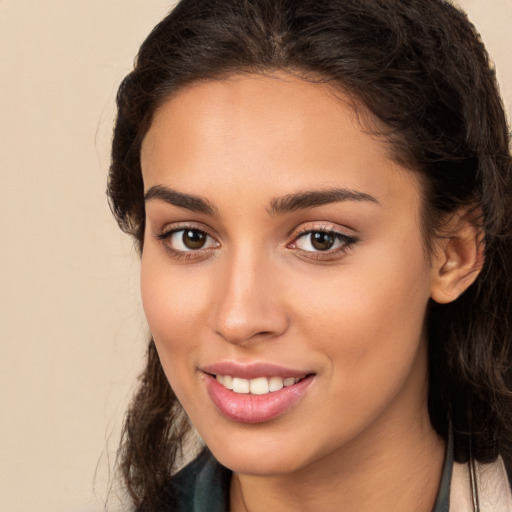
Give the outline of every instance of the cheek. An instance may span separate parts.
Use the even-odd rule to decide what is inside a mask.
[[[190,329],[198,327],[197,317],[204,308],[204,303],[208,295],[207,290],[208,282],[187,270],[185,266],[174,266],[167,261],[166,256],[153,248],[149,248],[143,252],[141,263],[141,273],[140,280],[143,308],[151,330],[154,336],[165,337],[182,329]]]
[[[201,317],[207,295],[204,282],[201,289],[201,280],[191,280],[183,277],[183,272],[176,272],[165,260],[165,254],[163,257],[150,249],[143,253],[141,264],[141,293],[144,312],[164,370],[171,385],[177,395],[183,394],[181,389],[186,381],[185,377],[194,365],[195,340],[199,340],[205,323]]]
[[[306,339],[317,340],[317,349],[327,355],[330,360],[330,371],[342,388],[363,396],[372,387],[376,390],[398,386],[412,368],[423,340],[423,329],[425,313],[429,295],[429,276],[421,241],[416,243],[387,245],[378,250],[365,252],[365,256],[354,254],[358,259],[358,265],[341,267],[337,275],[328,279],[312,279],[307,285],[308,293],[301,306],[304,328],[307,332]]]

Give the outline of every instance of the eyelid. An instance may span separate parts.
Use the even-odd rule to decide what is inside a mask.
[[[200,231],[205,233],[213,239],[218,240],[217,236],[212,234],[212,230],[207,226],[201,223],[193,221],[179,221],[177,222],[169,223],[164,225],[160,228],[156,230],[153,235],[157,238],[164,238],[170,234],[178,231],[190,229]]]
[[[313,232],[317,232],[334,233],[342,235],[351,238],[357,239],[358,237],[353,231],[353,230],[347,227],[343,227],[337,224],[325,221],[319,222],[310,222],[301,224],[299,227],[294,229],[290,234],[290,238],[295,239],[302,235]]]

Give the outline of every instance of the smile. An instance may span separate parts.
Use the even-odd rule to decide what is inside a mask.
[[[208,395],[218,411],[227,419],[239,423],[260,423],[276,419],[298,404],[305,396],[316,379],[316,373],[301,371],[263,363],[245,365],[228,362],[203,367],[201,372],[203,376]]]
[[[305,377],[298,378],[292,377],[282,378],[284,377],[274,376],[269,378],[265,377],[260,377],[249,379],[235,377],[228,375],[216,375],[216,380],[227,389],[239,394],[244,394],[263,395],[279,391],[284,387],[292,386],[304,378]]]

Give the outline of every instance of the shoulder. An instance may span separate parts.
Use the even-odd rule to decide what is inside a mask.
[[[464,512],[473,510],[473,502],[475,493],[482,512],[512,512],[512,492],[503,461],[500,456],[496,461],[488,464],[475,463],[472,469],[469,463],[454,463],[453,468],[450,498],[450,512]]]

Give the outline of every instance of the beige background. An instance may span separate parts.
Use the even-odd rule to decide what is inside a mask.
[[[0,512],[86,512],[103,510],[109,474],[123,412],[141,366],[146,330],[138,296],[138,263],[130,242],[118,232],[107,206],[104,192],[115,94],[118,83],[129,70],[137,48],[152,26],[168,11],[172,1],[157,0],[0,0],[0,237],[0,341]],[[484,37],[495,61],[510,117],[512,98],[512,67],[509,49],[512,45],[512,0],[461,0]]]

